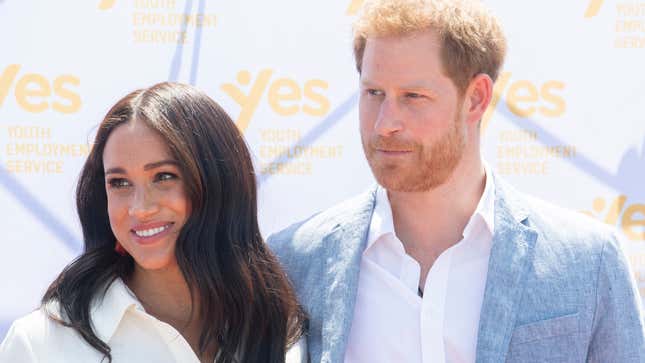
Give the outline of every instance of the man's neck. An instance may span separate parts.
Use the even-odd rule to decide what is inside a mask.
[[[388,196],[391,206],[394,225],[397,236],[402,242],[407,253],[421,264],[421,272],[420,287],[424,284],[427,273],[441,253],[460,241],[465,227],[475,211],[484,191],[486,175],[481,161],[477,160],[466,169],[463,165],[458,166],[451,177],[443,184],[431,190],[422,192],[404,192],[388,191]]]

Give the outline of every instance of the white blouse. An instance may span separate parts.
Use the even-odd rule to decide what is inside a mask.
[[[120,278],[116,279],[108,289],[103,300],[94,304],[91,309],[92,324],[98,338],[107,343],[111,348],[113,363],[138,362],[175,363],[199,363],[199,359],[183,336],[169,324],[165,323],[146,313],[141,304]],[[0,346],[0,363],[33,362],[64,363],[77,363],[102,362],[103,355],[88,344],[77,332],[50,319],[44,307],[15,321]],[[307,363],[306,340],[303,338],[287,352],[286,363]],[[46,308],[50,311],[57,312],[56,306]]]

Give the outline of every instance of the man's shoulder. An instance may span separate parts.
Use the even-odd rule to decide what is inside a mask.
[[[309,256],[317,256],[325,245],[325,237],[341,226],[346,229],[356,228],[365,226],[353,226],[352,224],[358,214],[369,212],[373,209],[374,197],[374,188],[343,201],[321,212],[315,214],[304,220],[297,222],[282,230],[275,233],[268,237],[267,242],[272,250],[280,259],[283,264],[289,261],[296,256],[300,259]]]
[[[538,233],[542,240],[546,241],[553,247],[560,245],[566,248],[581,248],[590,252],[599,252],[607,241],[616,242],[615,228],[599,221],[581,212],[568,209],[526,193],[521,192],[502,182],[504,193],[512,203],[521,207],[526,215],[526,224]]]
[[[582,248],[585,247],[594,251],[599,252],[605,243],[610,242],[616,242],[615,228],[599,221],[581,212],[565,208],[552,203],[529,195],[524,196],[530,211],[530,215],[529,219],[531,227],[537,230],[543,238],[554,243],[561,240],[566,245]]]

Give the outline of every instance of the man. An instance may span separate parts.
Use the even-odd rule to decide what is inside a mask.
[[[496,19],[476,2],[448,0],[376,0],[367,3],[354,28],[354,51],[360,78],[360,130],[365,155],[379,186],[365,194],[320,213],[271,237],[269,242],[287,270],[310,319],[308,345],[313,362],[645,362],[645,337],[638,296],[626,262],[612,231],[579,214],[565,211],[526,196],[508,186],[482,162],[480,148],[480,121],[491,100],[493,85],[505,56],[505,39]]]

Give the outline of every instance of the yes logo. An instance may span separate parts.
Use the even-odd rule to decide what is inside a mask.
[[[346,14],[349,15],[356,15],[360,9],[363,4],[364,0],[351,0],[351,2],[346,11]]]
[[[595,16],[599,13],[601,7],[602,7],[604,0],[590,0],[590,2],[585,13],[585,18],[591,18]]]
[[[600,220],[610,225],[616,225],[620,228],[627,238],[633,241],[645,241],[645,204],[635,203],[627,205],[628,198],[623,195],[616,197],[608,206],[605,199],[601,198],[596,198],[592,204],[592,211],[583,211],[583,213]]]
[[[112,8],[113,7],[114,7],[116,0],[100,0],[99,6],[98,6],[100,10],[107,10]]]
[[[241,111],[236,123],[240,130],[245,131],[257,109],[266,90],[269,106],[274,112],[282,116],[291,116],[301,112],[311,116],[324,116],[330,111],[330,100],[319,91],[328,89],[328,83],[322,80],[314,79],[304,82],[303,86],[293,79],[285,78],[271,79],[274,73],[273,69],[263,69],[253,81],[250,71],[245,70],[239,71],[236,78],[237,84],[250,89],[245,94],[237,85],[229,83],[222,85],[221,89],[241,107]],[[302,102],[304,97],[307,102]]]
[[[553,118],[562,116],[566,110],[566,103],[563,97],[557,93],[565,89],[565,84],[559,81],[551,80],[539,85],[526,80],[519,80],[511,82],[512,72],[503,72],[498,78],[493,91],[493,95],[489,106],[482,119],[482,129],[485,130],[500,99],[504,96],[507,108],[514,114],[522,118],[528,118],[533,116],[537,113],[543,116]]]
[[[0,107],[2,105],[15,84],[13,88],[16,102],[23,110],[33,113],[39,113],[47,110],[51,107],[55,111],[66,114],[78,112],[82,104],[79,94],[70,89],[69,86],[73,86],[77,87],[81,84],[79,78],[71,75],[62,75],[56,78],[51,82],[43,75],[35,73],[31,73],[25,74],[20,77],[18,75],[21,69],[21,65],[15,64],[6,67],[0,75]],[[50,101],[53,95],[67,102],[61,102],[57,100]]]

